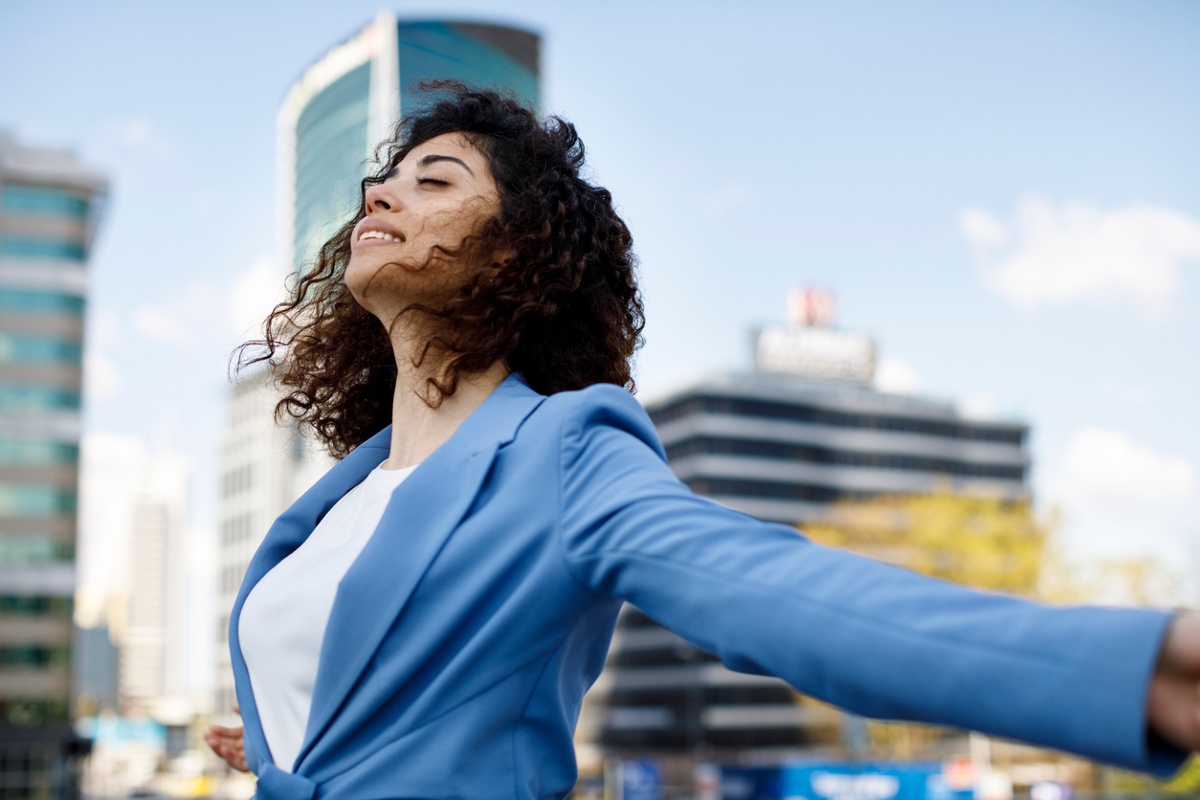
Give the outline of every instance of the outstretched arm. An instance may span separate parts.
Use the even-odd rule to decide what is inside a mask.
[[[949,725],[1052,747],[1127,768],[1169,777],[1200,743],[1200,621],[1149,609],[1052,608],[1007,596],[970,590],[809,542],[789,528],[760,522],[693,495],[669,472],[645,414],[620,390],[594,386],[596,403],[565,419],[563,427],[561,540],[564,562],[580,584],[601,595],[626,599],[694,644],[715,653],[732,669],[782,677],[802,692],[866,716]]]
[[[1169,625],[1155,671],[1152,677],[1148,700],[1148,727],[1152,734],[1185,750],[1200,751],[1200,612],[1186,612],[1176,616]]]

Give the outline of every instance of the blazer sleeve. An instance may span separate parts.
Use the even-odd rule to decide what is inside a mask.
[[[565,564],[576,580],[598,595],[625,599],[693,644],[714,653],[733,670],[779,676],[801,692],[866,716],[950,725],[1051,747],[1127,768],[1167,776],[1181,765],[1186,753],[1149,740],[1146,728],[1146,692],[1170,615],[1152,610],[1044,606],[1014,597],[968,589],[811,542],[789,527],[762,522],[691,493],[670,471],[649,418],[633,398],[617,387],[592,387],[562,418],[560,540]]]

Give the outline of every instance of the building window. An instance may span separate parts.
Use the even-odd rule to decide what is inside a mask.
[[[51,486],[36,484],[22,484],[0,483],[0,518],[39,517],[49,517],[72,515],[76,512],[76,496],[73,491]]]
[[[71,543],[52,540],[45,537],[15,537],[0,537],[0,566],[7,567],[74,561],[75,547]]]
[[[70,648],[65,646],[55,647],[28,645],[21,645],[15,646],[0,646],[0,669],[16,669],[23,668],[46,669],[61,669],[68,667]]]
[[[89,206],[88,194],[79,190],[62,187],[14,184],[9,183],[0,187],[0,206],[4,211],[17,214],[65,216],[81,219],[86,218]]]
[[[41,259],[57,259],[81,262],[86,261],[86,250],[82,242],[64,241],[60,239],[10,235],[0,238],[0,256]]]
[[[76,465],[79,460],[79,445],[40,440],[0,437],[0,465],[9,466],[39,466]]]
[[[670,462],[690,457],[708,455],[741,456],[801,463],[823,464],[874,469],[924,472],[938,475],[1022,481],[1024,477],[1024,466],[968,462],[951,459],[893,453],[877,453],[839,450],[813,445],[770,440],[738,439],[713,436],[697,436],[667,445],[665,450]]]
[[[70,340],[57,337],[41,336],[0,332],[0,363],[54,363],[58,362],[79,363],[82,357],[82,343],[77,340]]]
[[[46,699],[8,699],[0,700],[0,720],[17,725],[28,725],[62,723],[68,720],[68,703],[66,699]]]
[[[70,390],[52,387],[0,384],[0,411],[34,411],[67,409],[76,410],[81,407],[81,398],[79,390]]]
[[[816,426],[887,431],[961,440],[995,442],[1020,446],[1024,440],[1025,430],[1022,426],[983,425],[961,422],[834,410],[803,403],[789,403],[757,399],[708,396],[688,396],[650,412],[653,423],[657,426],[688,417],[706,414],[715,414],[762,419],[775,419],[812,424]]]
[[[73,613],[73,599],[69,597],[55,596],[0,595],[0,616],[57,616],[70,618]]]
[[[64,312],[78,315],[83,313],[85,303],[82,297],[53,292],[0,288],[0,311],[24,313]]]

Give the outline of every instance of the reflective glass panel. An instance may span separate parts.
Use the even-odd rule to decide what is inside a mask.
[[[0,332],[0,363],[79,363],[82,357],[82,342],[53,337],[6,332]]]
[[[0,208],[15,214],[58,215],[83,218],[88,214],[88,197],[86,193],[75,189],[48,186],[13,184],[0,185]]]
[[[0,483],[0,518],[9,517],[50,517],[76,513],[76,496],[74,492],[57,487],[35,484]]]
[[[0,411],[34,411],[58,409],[79,409],[81,405],[80,392],[52,387],[21,385],[12,385],[0,383]]]
[[[10,235],[0,238],[0,255],[24,258],[69,260],[82,262],[86,260],[86,251],[82,243],[57,239]]]
[[[49,466],[77,464],[79,459],[79,445],[44,440],[9,437],[0,437],[0,465],[9,466]]]
[[[85,303],[83,297],[44,291],[13,289],[0,289],[0,311],[9,312],[67,312],[79,314],[83,312]]]

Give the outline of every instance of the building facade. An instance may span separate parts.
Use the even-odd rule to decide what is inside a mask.
[[[331,460],[319,453],[291,427],[276,424],[274,418],[275,397],[270,387],[267,370],[261,370],[244,376],[234,387],[219,452],[219,529],[216,645],[217,671],[215,710],[218,715],[228,714],[236,703],[228,641],[229,615],[249,561],[272,522],[281,513],[331,465]]]
[[[161,721],[165,710],[180,703],[184,695],[185,657],[187,571],[185,567],[186,506],[188,471],[182,455],[159,451],[145,461],[132,502],[129,547],[128,589],[123,600],[119,669],[119,695],[122,712],[130,716],[153,716]]]
[[[88,262],[106,186],[105,179],[68,152],[28,146],[0,132],[0,795],[9,798],[40,797],[48,786],[62,787],[71,781],[70,763],[79,749],[69,728],[72,624],[81,413],[84,314],[88,281]]]
[[[758,518],[794,526],[825,519],[833,503],[881,496],[943,492],[1027,500],[1028,425],[1017,421],[967,419],[950,402],[891,394],[873,389],[873,344],[867,339],[817,325],[765,328],[756,339],[756,372],[721,374],[647,404],[674,473],[695,492]],[[866,730],[829,707],[801,697],[780,681],[729,671],[712,655],[694,648],[628,605],[620,619],[606,669],[593,690],[591,730],[608,752],[704,753],[707,758],[742,758],[748,750],[777,756],[853,753]]]
[[[464,21],[404,21],[385,11],[352,37],[335,46],[305,70],[289,90],[278,115],[278,207],[282,260],[295,274],[304,271],[317,250],[359,207],[360,181],[366,173],[377,144],[387,138],[404,112],[422,105],[421,82],[446,79],[509,92],[535,107],[539,101],[539,39],[535,33],[510,27]],[[274,397],[265,372],[247,377],[234,388],[221,450],[220,532],[215,713],[228,713],[235,702],[228,646],[229,612],[250,559],[272,521],[333,462],[291,428],[274,424]]]
[[[386,11],[355,35],[330,50],[303,73],[290,89],[278,114],[278,193],[283,261],[299,273],[312,260],[317,250],[359,207],[360,182],[374,156],[375,148],[388,137],[403,114],[422,105],[420,83],[433,80],[454,80],[473,86],[506,90],[536,107],[539,101],[539,38],[532,32],[511,27],[464,21],[400,21]]]

